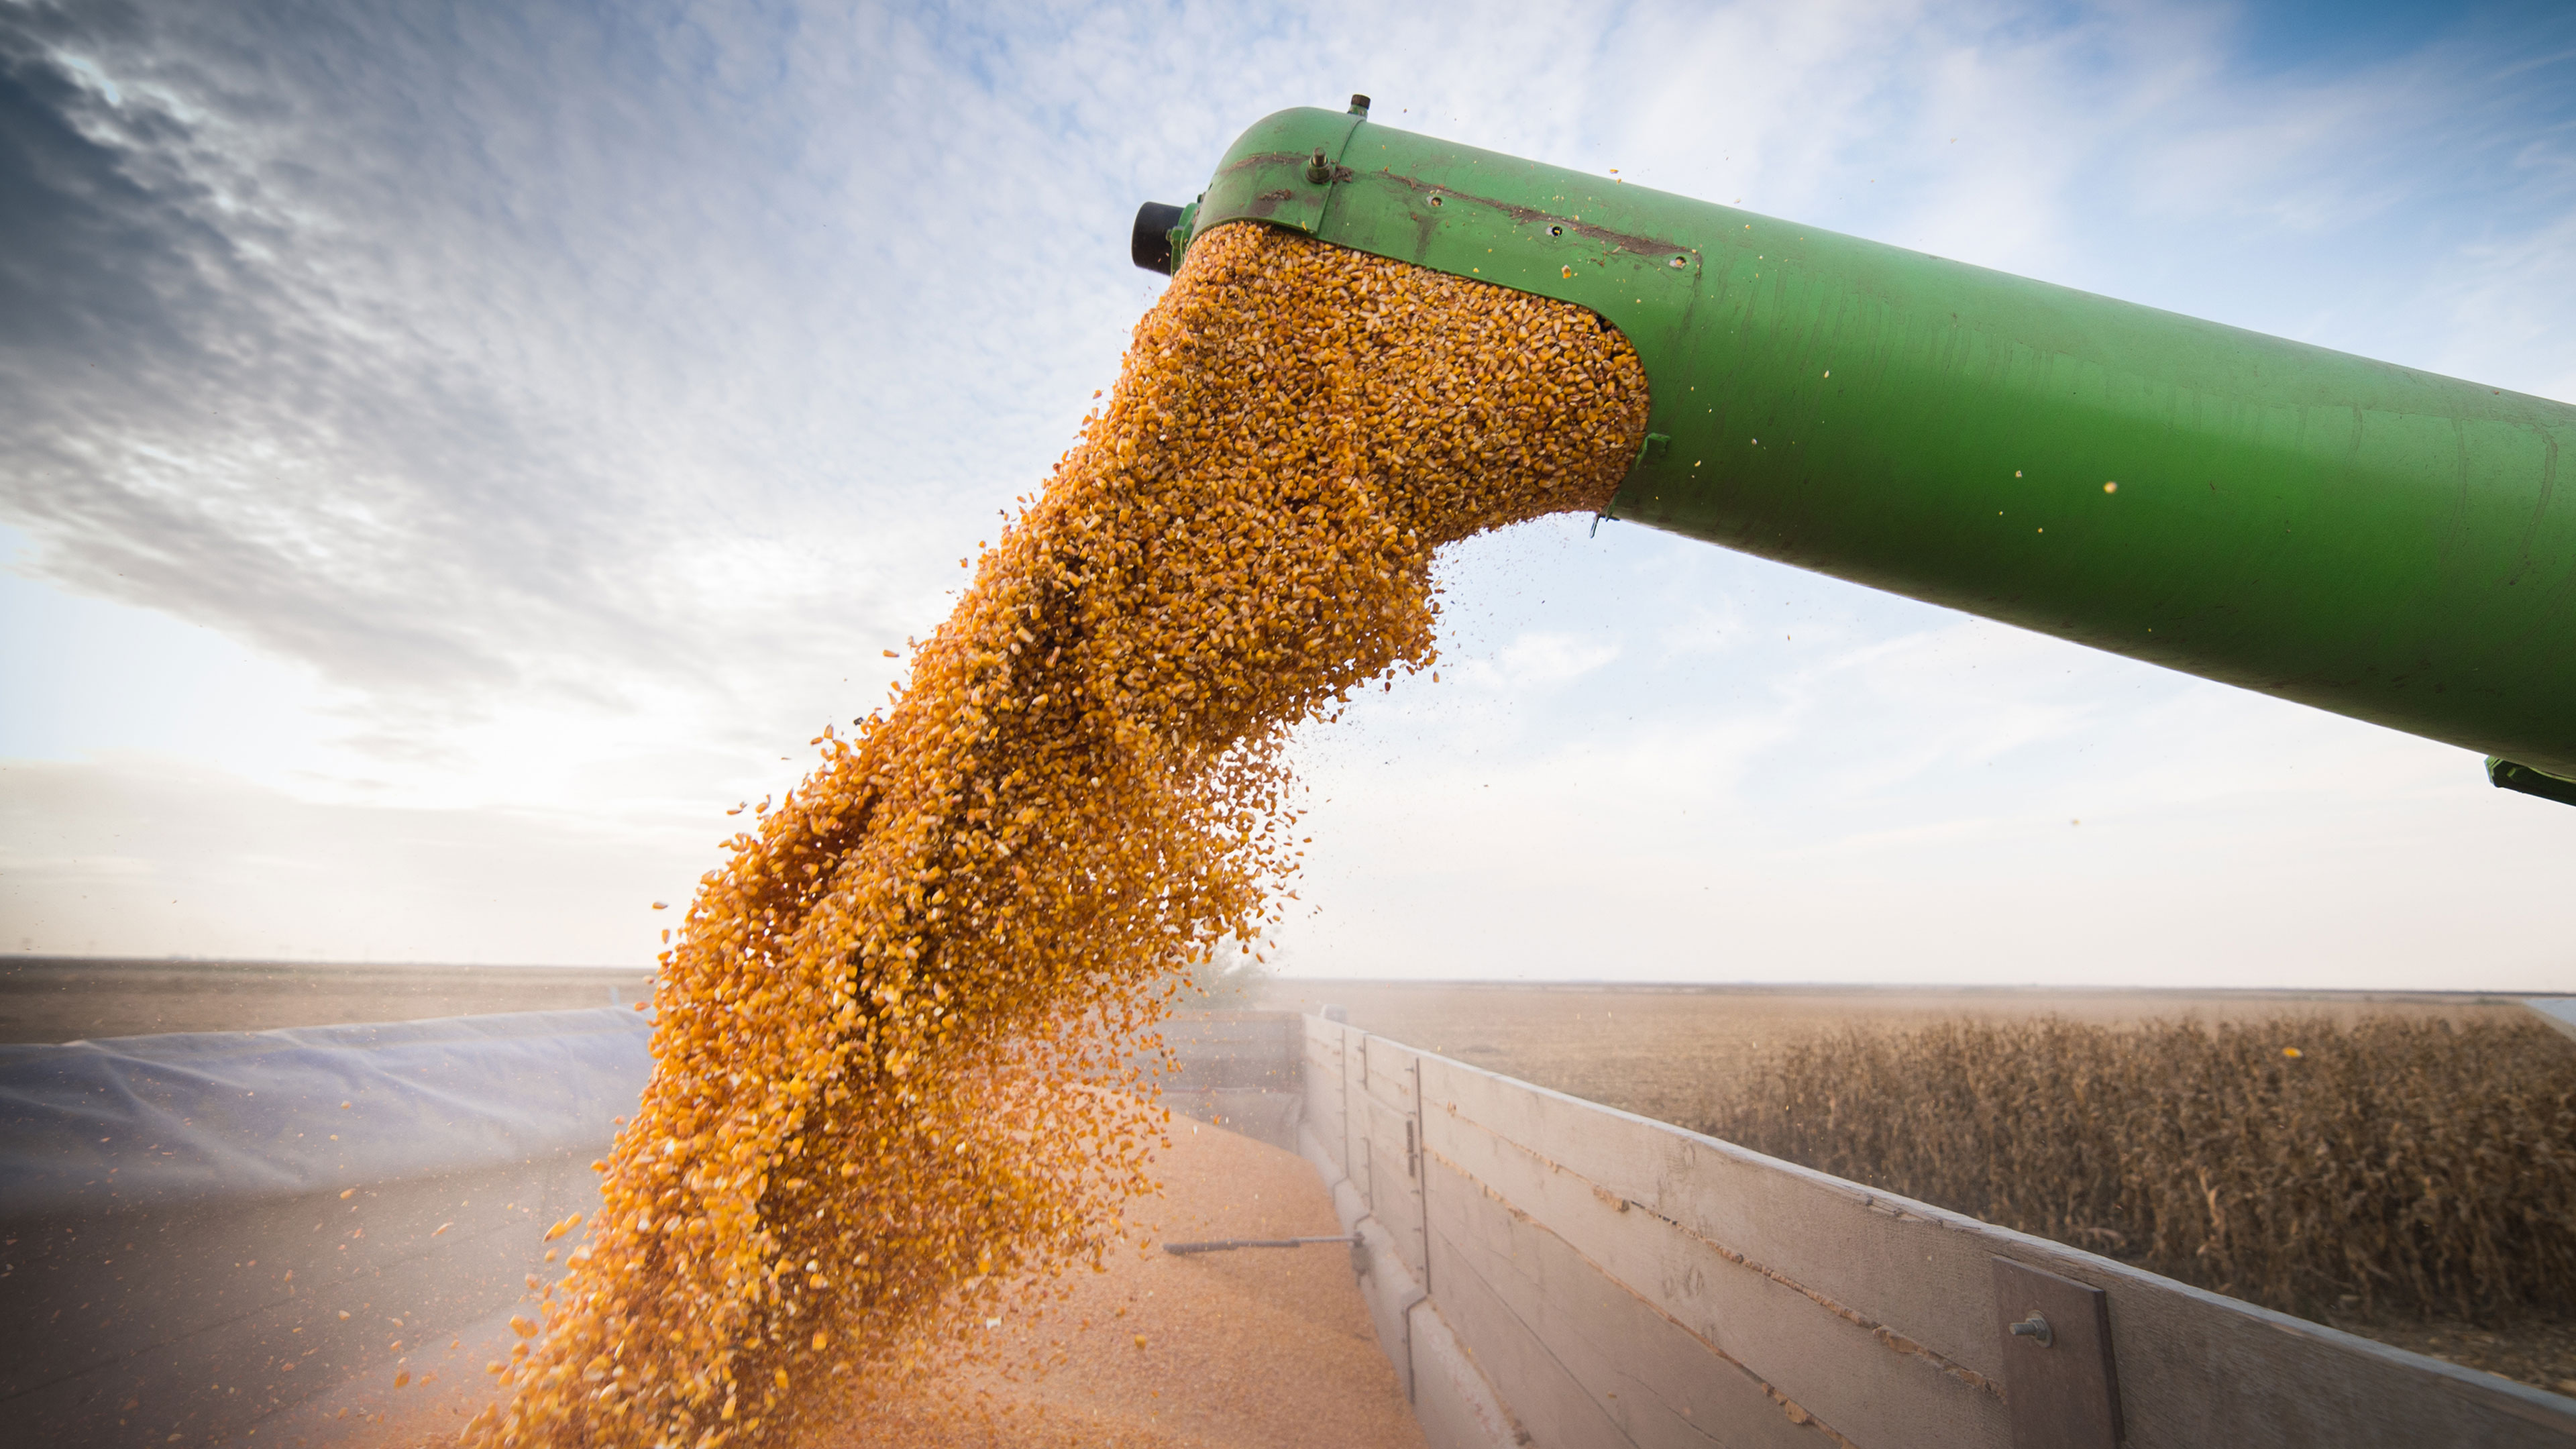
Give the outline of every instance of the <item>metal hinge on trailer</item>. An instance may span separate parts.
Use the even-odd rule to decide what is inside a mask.
[[[1992,1258],[1994,1309],[2001,1336],[2005,1391],[2014,1449],[2116,1449],[2124,1435],[2106,1296],[2100,1288],[1997,1255]]]

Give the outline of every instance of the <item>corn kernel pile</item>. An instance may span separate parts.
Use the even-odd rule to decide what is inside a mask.
[[[1644,374],[1625,340],[1582,309],[1240,223],[1205,235],[1137,331],[1115,394],[978,568],[950,619],[915,654],[910,684],[846,738],[825,732],[819,767],[708,875],[663,965],[652,1084],[608,1163],[593,1232],[500,1377],[511,1393],[465,1432],[482,1446],[781,1444],[860,1382],[938,1353],[1005,1291],[1104,1252],[1166,1120],[1127,1063],[1179,968],[1267,927],[1296,859],[1280,751],[1288,732],[1378,676],[1433,660],[1435,548],[1498,525],[1605,503],[1643,436]]]

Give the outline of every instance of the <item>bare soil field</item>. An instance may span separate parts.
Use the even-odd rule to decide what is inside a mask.
[[[0,1044],[43,1043],[168,1032],[261,1030],[634,1003],[649,994],[652,972],[629,969],[74,958],[0,955]]]
[[[1286,981],[1268,983],[1262,1006],[1307,1011],[1339,1004],[1353,1024],[1417,1047],[1640,1115],[1691,1127],[1730,1116],[1751,1081],[1787,1049],[1855,1030],[1904,1031],[1947,1022],[2015,1022],[2051,1018],[2112,1026],[2183,1020],[2217,1023],[2388,1020],[2517,1026],[2533,1019],[2513,997],[2476,993],[1850,988],[1735,986],[1641,986]],[[2382,1342],[2576,1395],[2576,1316],[2525,1318],[2500,1326],[2392,1313],[2371,1318],[2328,1313],[2325,1322]]]

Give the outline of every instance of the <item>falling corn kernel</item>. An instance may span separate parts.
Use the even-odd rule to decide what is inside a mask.
[[[1180,971],[1278,924],[1303,842],[1285,754],[1292,729],[1330,714],[1360,686],[1435,662],[1434,554],[1442,545],[1515,521],[1605,507],[1642,442],[1649,398],[1633,348],[1586,309],[1244,223],[1204,234],[1134,334],[1120,381],[1036,496],[981,555],[947,622],[909,647],[909,675],[886,708],[816,742],[821,758],[799,786],[735,837],[676,930],[659,983],[651,1084],[600,1170],[601,1201],[559,1287],[561,1308],[465,1444],[789,1444],[830,1395],[789,1393],[788,1363],[828,1342],[851,1364],[903,1368],[927,1343],[958,1341],[1059,1270],[1102,1269],[1165,1128],[1141,1054]],[[620,1366],[619,1393],[601,1397],[584,1376],[603,1354]]]

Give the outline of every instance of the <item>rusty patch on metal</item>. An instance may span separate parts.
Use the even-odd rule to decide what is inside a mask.
[[[1621,232],[1567,216],[1457,190],[1449,186],[1426,183],[1388,171],[1381,173],[1386,179],[1427,195],[1436,193],[1444,198],[1474,203],[1494,209],[1525,225],[1542,222],[1563,226],[1574,234],[1611,246],[1615,250],[1643,256],[1685,253],[1697,256],[1697,249],[1677,242]]]
[[[1241,171],[1265,165],[1291,164],[1302,166],[1308,158],[1305,154],[1294,152],[1261,153],[1246,157],[1228,169],[1229,173]]]

